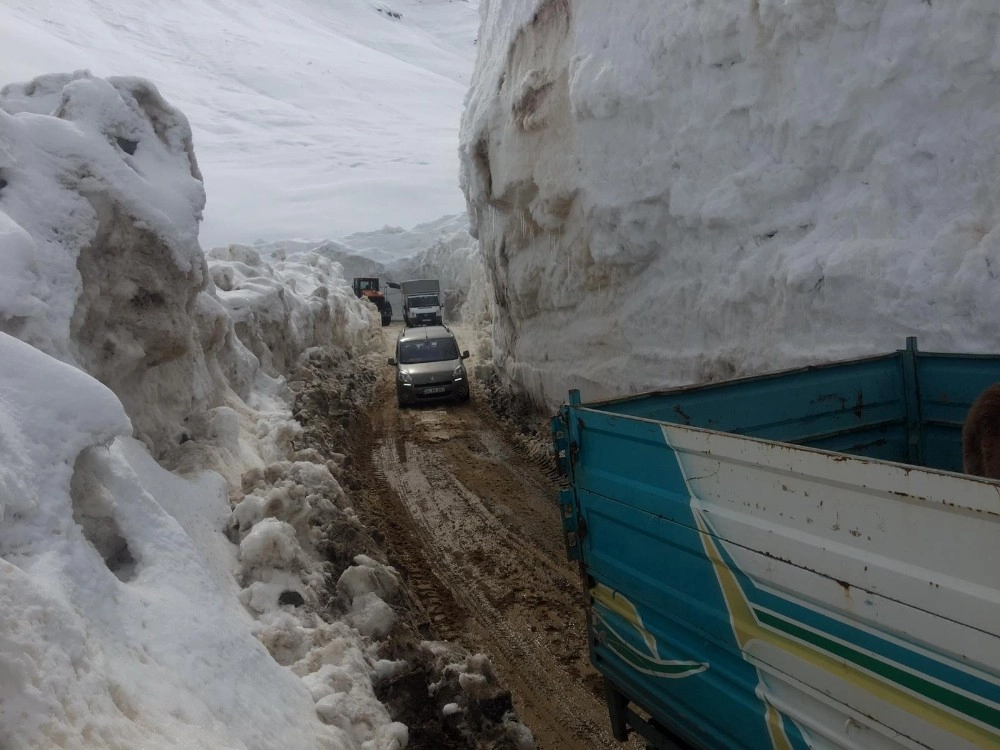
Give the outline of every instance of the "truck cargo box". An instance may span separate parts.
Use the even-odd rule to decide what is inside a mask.
[[[443,325],[443,314],[439,280],[433,279],[418,279],[401,282],[399,286],[403,299],[403,315],[404,323],[408,326]]]
[[[591,659],[605,678],[613,731],[619,739],[636,730],[656,747],[735,748],[1000,748],[1000,483],[961,474],[961,427],[970,404],[985,387],[1000,380],[1000,356],[923,354],[910,339],[906,350],[879,356],[584,405],[575,391],[552,423],[559,469],[569,482],[559,497],[569,555],[579,561],[586,586]]]

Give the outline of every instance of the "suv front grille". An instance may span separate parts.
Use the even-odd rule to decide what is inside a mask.
[[[447,385],[452,383],[452,378],[443,376],[433,376],[424,381],[417,384],[422,387],[424,386]]]

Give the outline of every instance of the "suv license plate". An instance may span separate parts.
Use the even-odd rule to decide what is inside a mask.
[[[423,390],[424,394],[434,394],[443,393],[447,391],[446,387],[430,387]]]

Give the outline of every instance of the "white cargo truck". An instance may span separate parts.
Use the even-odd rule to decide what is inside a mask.
[[[405,325],[409,327],[435,325],[443,325],[440,284],[437,279],[419,279],[400,282],[399,286],[403,300],[403,316]]]

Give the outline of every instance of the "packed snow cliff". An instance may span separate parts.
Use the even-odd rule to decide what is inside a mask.
[[[494,327],[497,362],[507,375],[539,399],[558,402],[574,386],[595,397],[898,348],[910,334],[927,350],[997,351],[1000,301],[1000,82],[1000,7],[991,0],[936,4],[895,0],[772,0],[666,3],[626,0],[607,6],[575,0],[482,0],[478,58],[461,133],[462,182],[496,302]]]
[[[408,733],[374,696],[373,680],[397,667],[377,659],[368,641],[392,628],[396,571],[364,555],[347,564],[337,588],[350,617],[325,620],[316,604],[327,583],[317,542],[332,524],[358,524],[338,480],[339,460],[294,448],[300,425],[291,418],[289,389],[282,375],[305,357],[360,357],[380,346],[378,319],[352,292],[334,263],[314,253],[298,253],[270,265],[245,247],[221,248],[205,258],[196,234],[205,196],[187,122],[146,80],[77,74],[48,76],[0,90],[0,660],[0,747],[402,748]]]

